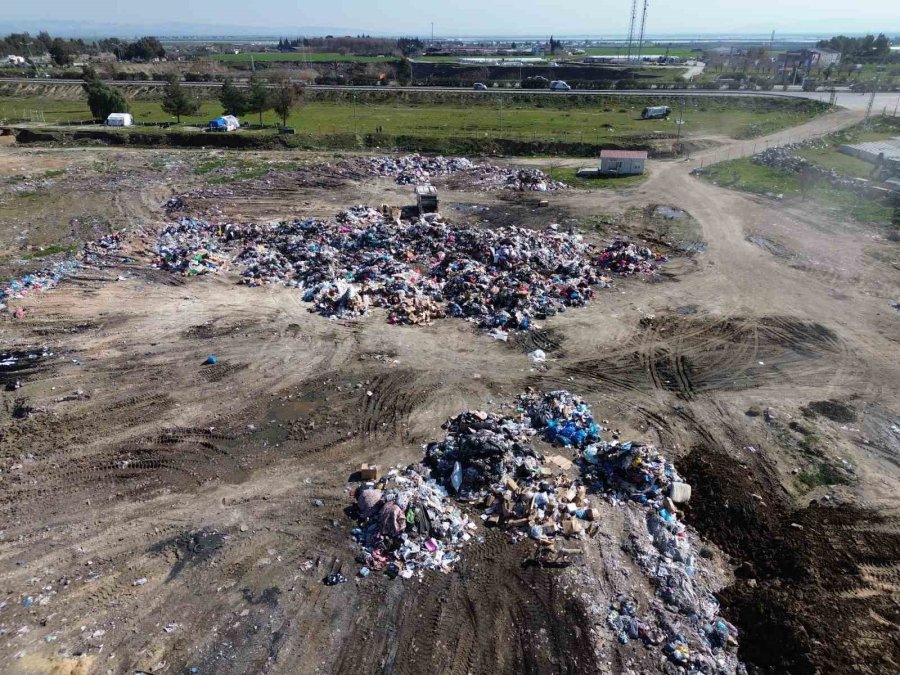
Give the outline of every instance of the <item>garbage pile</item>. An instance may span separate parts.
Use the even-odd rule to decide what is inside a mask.
[[[696,673],[744,673],[736,654],[737,629],[718,615],[719,606],[700,567],[695,541],[679,517],[679,505],[690,499],[691,487],[681,479],[673,465],[652,446],[638,442],[603,441],[603,431],[584,400],[564,390],[542,394],[531,391],[517,397],[512,415],[469,410],[447,420],[445,439],[425,445],[425,462],[438,482],[461,501],[477,505],[486,524],[505,529],[512,541],[531,538],[541,551],[555,549],[554,538],[590,536],[596,532],[596,510],[590,506],[588,494],[600,494],[614,507],[623,509],[638,535],[630,537],[631,554],[656,591],[652,612],[641,615],[632,599],[621,595],[610,605],[606,621],[622,643],[637,638],[649,646],[659,646],[671,662]],[[532,445],[536,436],[553,445],[576,450],[579,477],[570,476],[575,463],[559,455],[545,457]]]
[[[657,268],[657,262],[665,261],[665,257],[654,254],[648,247],[644,247],[622,240],[616,240],[598,254],[595,264],[605,270],[611,271],[619,275],[626,276],[636,274],[653,274]]]
[[[846,176],[833,169],[822,167],[797,154],[797,150],[805,148],[826,147],[808,143],[797,143],[780,146],[773,146],[753,156],[750,160],[755,164],[778,169],[795,174],[803,174],[819,180],[827,181],[832,187],[849,189],[864,188],[869,185],[869,181],[858,177]]]
[[[29,293],[45,291],[56,287],[62,278],[72,273],[83,265],[75,258],[67,258],[61,261],[55,262],[40,270],[29,273],[17,279],[10,280],[4,283],[0,283],[0,310],[5,309],[9,299],[22,299]]]
[[[561,181],[553,180],[539,169],[518,169],[508,168],[491,165],[483,165],[475,168],[471,173],[476,186],[486,190],[536,191],[541,192],[571,189],[569,185]]]
[[[128,257],[123,258],[116,255],[120,251],[123,240],[123,236],[121,232],[112,232],[94,241],[85,243],[80,254],[80,258],[83,263],[96,267],[108,266],[117,262],[130,261]]]
[[[179,222],[168,225],[160,232],[155,247],[156,258],[155,266],[168,271],[180,273],[187,276],[196,276],[216,271],[225,264],[226,260],[220,247],[224,234],[223,227],[193,218],[182,218]]]
[[[454,157],[446,158],[441,156],[427,157],[417,154],[396,157],[388,156],[371,157],[364,161],[363,170],[370,175],[374,176],[394,178],[396,183],[400,185],[423,185],[431,183],[431,179],[473,169],[478,165],[465,157]]]
[[[358,526],[351,532],[363,551],[356,559],[361,565],[360,576],[366,577],[373,571],[381,571],[391,578],[409,578],[426,570],[449,572],[459,557],[459,549],[474,536],[478,526],[449,501],[446,490],[429,477],[428,470],[420,465],[414,465],[404,469],[393,469],[385,476],[362,484],[354,492]]]
[[[187,275],[203,274],[232,263],[241,270],[241,282],[250,286],[278,283],[301,288],[313,311],[335,318],[360,317],[373,307],[386,308],[390,323],[422,324],[443,316],[463,317],[486,329],[529,330],[535,321],[587,303],[594,295],[594,287],[609,285],[608,271],[617,274],[652,273],[664,258],[621,240],[600,251],[577,234],[561,232],[552,226],[541,232],[512,226],[498,229],[461,228],[443,221],[439,214],[427,214],[417,222],[389,220],[373,208],[355,207],[326,220],[311,218],[265,225],[215,225],[188,217],[163,229],[156,246],[158,267]]]
[[[569,189],[569,185],[563,182],[552,180],[542,170],[525,168],[517,169],[487,164],[478,164],[464,157],[427,157],[417,154],[396,157],[388,156],[371,157],[354,163],[346,162],[334,168],[340,176],[364,175],[394,178],[396,183],[402,185],[429,185],[434,178],[464,173],[478,189],[492,190],[537,191],[542,192]]]

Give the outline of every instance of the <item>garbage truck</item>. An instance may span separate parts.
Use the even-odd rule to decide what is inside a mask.
[[[666,106],[652,106],[650,107],[645,107],[641,114],[641,119],[663,119],[668,117],[672,111],[670,107]]]

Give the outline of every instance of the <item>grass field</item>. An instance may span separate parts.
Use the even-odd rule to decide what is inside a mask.
[[[723,187],[759,194],[781,194],[786,199],[801,199],[813,202],[840,215],[850,216],[858,221],[885,224],[890,223],[892,208],[848,190],[836,189],[825,183],[818,183],[810,187],[804,192],[796,174],[765,166],[754,164],[748,157],[712,165],[703,171],[703,177]]]
[[[392,55],[380,56],[368,56],[346,55],[337,53],[265,52],[250,52],[237,54],[218,54],[208,57],[212,60],[230,63],[248,63],[252,60],[260,62],[360,62],[366,63],[371,62],[375,63],[396,61],[397,57]]]
[[[641,183],[649,177],[648,171],[641,175],[616,177],[580,178],[577,174],[578,169],[570,167],[555,167],[549,164],[542,169],[554,180],[561,181],[579,189],[597,189],[630,187]],[[584,166],[596,166],[597,160],[593,162],[585,161]]]
[[[674,135],[677,130],[673,120],[640,120],[639,115],[644,101],[619,99],[605,108],[602,102],[584,106],[560,107],[563,102],[505,103],[501,110],[499,101],[488,100],[475,104],[449,96],[448,102],[396,103],[311,102],[295,110],[287,122],[300,133],[324,134],[339,133],[374,133],[379,127],[384,135],[399,136],[482,138],[504,138],[523,141],[556,140],[571,142],[600,143],[633,138],[649,139]],[[681,133],[687,136],[714,134],[745,138],[749,128],[759,135],[804,122],[812,114],[807,110],[774,102],[770,107],[746,104],[733,105],[699,100],[685,108],[685,124]],[[90,115],[85,102],[37,98],[0,98],[0,121],[33,121],[40,112],[47,123],[88,120]],[[130,105],[137,122],[157,122],[174,121],[155,101],[135,100]],[[204,101],[199,115],[181,118],[183,124],[201,124],[222,113],[218,101]],[[271,111],[263,115],[264,124],[274,124],[279,121]],[[258,122],[257,116],[249,116],[245,121]]]
[[[624,45],[618,46],[614,46],[605,47],[594,47],[585,49],[586,55],[599,56],[603,56],[620,55],[625,54],[626,49]],[[666,54],[667,46],[662,44],[645,44],[642,49],[643,54],[661,55]],[[690,49],[672,47],[668,49],[668,55],[685,59],[699,56],[699,54],[692,53]]]

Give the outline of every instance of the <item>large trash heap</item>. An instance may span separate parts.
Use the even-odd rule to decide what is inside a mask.
[[[356,491],[358,526],[352,531],[361,548],[362,577],[383,569],[390,577],[410,577],[426,568],[449,572],[462,547],[472,540],[483,540],[477,522],[504,530],[512,543],[530,539],[537,550],[554,550],[563,539],[585,539],[588,546],[600,513],[590,500],[600,499],[633,515],[641,527],[630,550],[656,595],[648,607],[639,607],[635,599],[622,595],[611,600],[605,621],[620,642],[639,640],[649,648],[660,648],[670,661],[694,673],[744,673],[743,665],[737,659],[737,629],[722,618],[693,535],[679,519],[679,504],[690,499],[690,486],[682,481],[674,466],[653,446],[638,442],[604,441],[604,430],[594,419],[590,406],[565,390],[540,394],[530,391],[518,397],[505,414],[468,410],[445,422],[445,439],[426,444],[422,462],[360,485]],[[536,440],[575,452],[574,462],[559,455],[545,456],[535,445]],[[456,503],[473,507],[479,516],[470,518]]]
[[[491,164],[478,164],[465,157],[424,156],[417,154],[400,156],[376,156],[354,161],[348,161],[336,167],[340,175],[350,174],[354,175],[363,174],[376,177],[393,178],[399,185],[430,185],[434,179],[459,174],[471,181],[474,187],[483,190],[506,190],[524,192],[541,192],[565,190],[572,187],[564,182],[552,179],[540,169],[503,167]]]
[[[422,324],[443,316],[463,317],[486,329],[527,330],[536,321],[585,304],[594,296],[595,287],[609,285],[610,275],[652,274],[665,258],[632,243],[619,240],[600,250],[577,233],[563,232],[553,225],[542,231],[513,227],[495,229],[458,227],[442,220],[439,214],[427,214],[416,222],[393,220],[374,209],[360,206],[342,212],[330,219],[309,218],[263,225],[218,225],[186,217],[162,230],[156,245],[158,267],[188,275],[204,274],[226,267],[237,267],[244,285],[283,284],[300,288],[314,311],[329,317],[344,319],[365,315],[373,306],[386,309],[391,323]]]

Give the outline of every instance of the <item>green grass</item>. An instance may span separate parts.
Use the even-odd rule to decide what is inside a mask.
[[[858,158],[841,152],[836,146],[818,148],[802,148],[795,153],[816,165],[828,169],[832,169],[844,175],[865,178],[870,178],[872,173],[873,165]]]
[[[379,63],[395,61],[399,58],[393,55],[371,56],[347,55],[336,53],[316,53],[286,52],[282,53],[262,52],[227,54],[218,54],[208,57],[212,60],[230,63],[251,63],[251,55],[253,61],[266,62],[350,62]]]
[[[50,245],[38,250],[32,251],[25,253],[20,257],[24,260],[31,260],[38,259],[64,253],[70,253],[78,248],[74,246]]]
[[[702,175],[705,179],[713,181],[722,187],[759,194],[783,194],[785,199],[804,199],[814,202],[823,208],[834,211],[838,216],[849,216],[860,222],[886,224],[890,222],[892,211],[891,207],[859,195],[853,191],[835,188],[822,181],[812,186],[804,193],[796,175],[782,170],[754,164],[748,157],[719,163],[705,169]]]
[[[845,484],[849,483],[848,479],[834,467],[824,462],[821,462],[813,467],[798,474],[797,479],[808,489],[813,489],[820,486]]]
[[[575,101],[528,99],[505,103],[501,112],[498,99],[474,99],[452,96],[440,101],[417,101],[386,98],[385,102],[312,101],[294,111],[287,124],[304,134],[373,133],[379,126],[387,136],[447,137],[476,139],[502,138],[521,141],[544,140],[591,143],[673,137],[676,132],[675,120],[642,120],[638,117],[646,101],[634,99]],[[710,135],[743,136],[751,125],[761,134],[798,124],[810,118],[811,113],[796,106],[744,106],[698,100],[686,106],[683,136]],[[85,102],[34,98],[0,97],[0,120],[30,120],[33,111],[40,110],[47,122],[85,121],[91,117]],[[175,119],[162,111],[158,102],[150,100],[135,100],[130,103],[136,122],[171,122]],[[182,124],[203,124],[222,113],[216,100],[203,101],[198,115],[182,117]],[[262,116],[265,123],[274,125],[280,121],[269,111]],[[256,123],[259,117],[250,115],[241,121]]]
[[[551,179],[564,182],[576,188],[586,189],[622,188],[639,184],[648,178],[649,173],[634,176],[614,177],[582,178],[576,176],[578,168],[566,167],[550,167],[544,169]],[[590,162],[586,161],[584,166],[590,166]]]

